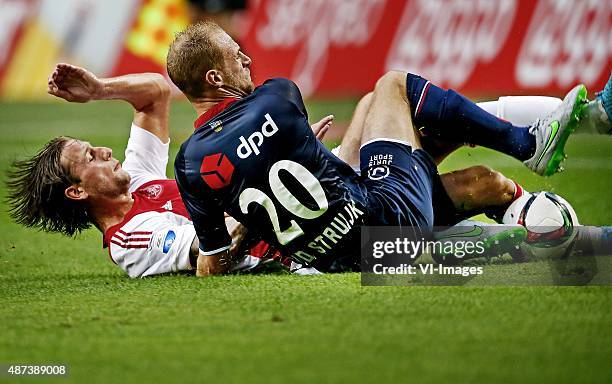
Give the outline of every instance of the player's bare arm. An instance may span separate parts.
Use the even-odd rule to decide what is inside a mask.
[[[229,235],[232,237],[232,244],[227,252],[229,254],[223,259],[227,259],[227,270],[233,267],[240,259],[240,258],[244,256],[238,253],[242,250],[241,246],[247,232],[246,227],[241,224],[237,224]],[[199,248],[199,240],[197,236],[195,236],[191,245],[189,255],[190,262],[193,268],[198,267],[198,259],[200,255]]]
[[[197,261],[196,276],[201,277],[213,275],[218,275],[228,273],[231,267],[230,252],[228,250],[211,255],[199,255]],[[197,241],[197,239],[193,241]]]
[[[171,91],[168,84],[162,75],[155,73],[149,73],[133,74],[110,78],[99,78],[91,72],[83,68],[69,64],[61,63],[56,66],[48,81],[48,93],[71,102],[83,103],[94,100],[108,100],[115,99],[127,101],[134,109],[134,123],[140,127],[154,134],[165,144],[169,139],[168,117],[169,113]]]

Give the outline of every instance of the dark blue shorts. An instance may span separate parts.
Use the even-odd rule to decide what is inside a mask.
[[[412,150],[411,146],[404,142],[387,139],[382,139],[366,143],[360,150],[360,165],[362,182],[367,191],[368,219],[367,225],[415,226],[427,231],[431,230],[434,224],[434,198],[443,200],[444,204],[452,203],[444,191],[438,173],[436,165],[430,155],[422,149]],[[441,193],[440,198],[436,196]]]

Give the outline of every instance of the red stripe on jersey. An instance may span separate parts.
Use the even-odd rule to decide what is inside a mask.
[[[196,119],[194,123],[194,129],[198,129],[198,128],[228,107],[233,103],[240,99],[237,98],[227,98],[222,101],[214,105],[208,110]]]
[[[120,229],[116,231],[126,236],[137,235],[149,235],[153,233],[150,231],[141,231],[125,232],[122,230]]]
[[[427,93],[430,86],[431,85],[429,81],[427,81],[422,92],[416,107],[415,117],[418,115],[423,105],[423,103]]]
[[[130,237],[126,239],[122,239],[117,236],[113,236],[112,240],[118,240],[124,243],[133,242],[145,241],[147,242],[149,241],[151,237],[144,237],[140,238],[134,237]]]
[[[116,240],[111,240],[110,242],[123,248],[148,248],[148,244],[125,244],[125,245],[115,241]]]
[[[130,211],[126,214],[121,222],[112,226],[105,231],[103,238],[103,247],[107,247],[113,235],[122,240],[132,235],[152,235],[151,231],[136,230],[131,232],[128,232],[122,229],[126,224],[136,216],[140,214],[152,212],[164,213],[169,212],[176,215],[181,216],[189,220],[190,218],[182,201],[175,180],[163,179],[158,180],[152,180],[140,186],[137,190],[131,194],[134,199],[134,203]],[[159,195],[151,196],[146,189],[154,185],[160,185],[161,191]],[[164,206],[171,200],[173,208],[169,210]],[[133,226],[134,229],[145,229],[150,227],[144,226]]]
[[[120,235],[120,234],[116,232],[112,237],[112,238],[116,238],[120,240],[121,241],[125,242],[127,239],[127,237],[124,237]]]

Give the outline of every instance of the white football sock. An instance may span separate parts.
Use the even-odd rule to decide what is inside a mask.
[[[477,103],[477,105],[488,112],[517,126],[529,126],[533,124],[537,118],[541,119],[545,117],[562,103],[562,99],[544,96],[505,96],[500,98],[496,101],[492,101]]]

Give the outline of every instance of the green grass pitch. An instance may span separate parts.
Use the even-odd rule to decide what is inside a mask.
[[[10,378],[0,372],[0,381],[109,383],[114,382],[344,383],[371,382],[468,383],[612,383],[612,289],[608,287],[493,286],[429,287],[361,287],[359,274],[307,277],[286,275],[230,276],[199,279],[184,275],[130,281],[109,259],[98,232],[91,229],[75,240],[25,229],[10,222],[4,203],[0,219],[0,364],[69,364],[68,378]],[[81,105],[62,103],[0,104],[0,167],[2,182],[10,161],[32,153],[56,134],[77,136],[98,145],[110,146],[121,160],[131,120],[130,108],[116,101]],[[570,139],[565,173],[544,180],[531,174],[517,161],[481,148],[462,150],[440,168],[445,171],[482,162],[521,182],[527,190],[549,189],[571,201],[583,223],[597,225],[612,224],[612,138],[577,136]],[[194,115],[187,104],[178,102],[172,106],[172,160],[180,143],[189,135]],[[334,112],[339,121],[348,121],[353,102],[326,102],[310,103],[312,119]],[[505,279],[523,265],[491,265],[486,267],[489,278]],[[2,183],[0,197],[4,200],[6,192]]]

